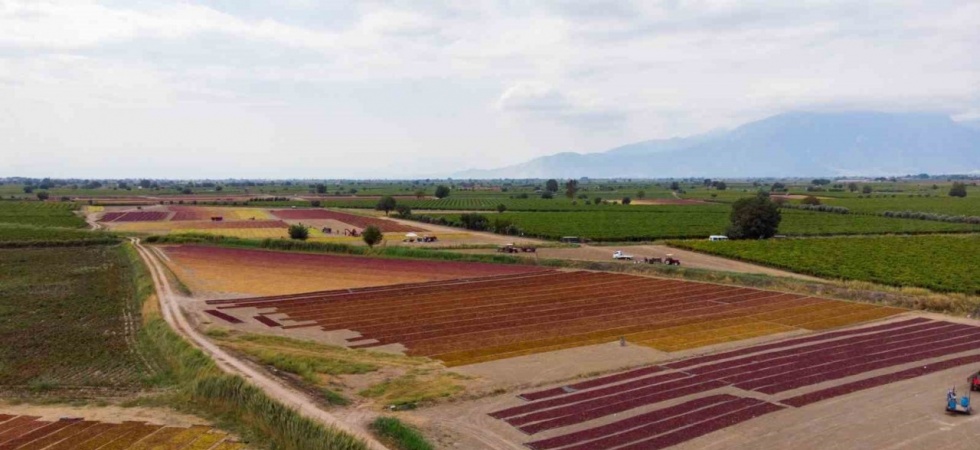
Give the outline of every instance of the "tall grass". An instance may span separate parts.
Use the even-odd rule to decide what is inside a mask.
[[[361,441],[341,431],[327,427],[301,415],[294,410],[266,396],[264,392],[237,376],[228,375],[221,371],[209,357],[186,342],[170,328],[154,308],[144,308],[143,327],[138,337],[140,352],[159,366],[160,370],[153,381],[159,385],[174,388],[166,395],[165,402],[179,409],[197,414],[215,421],[222,427],[235,432],[251,443],[278,450],[328,450],[367,449],[366,445]],[[152,298],[153,286],[151,277],[134,249],[127,245],[127,252],[133,268],[133,280],[136,293],[144,300]]]

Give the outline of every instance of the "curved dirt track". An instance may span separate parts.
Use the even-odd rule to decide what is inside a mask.
[[[180,334],[193,345],[210,356],[224,372],[240,376],[262,390],[271,398],[275,399],[290,407],[295,408],[298,412],[331,428],[345,432],[364,441],[368,447],[377,450],[387,450],[387,448],[362,429],[342,421],[318,407],[315,402],[305,394],[282,383],[245,362],[236,358],[209,340],[192,326],[180,309],[175,293],[158,261],[151,251],[141,245],[138,239],[133,239],[133,244],[151,273],[164,318],[174,331]]]

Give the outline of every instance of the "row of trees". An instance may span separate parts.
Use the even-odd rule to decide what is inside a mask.
[[[382,241],[384,237],[380,229],[372,225],[365,228],[361,235],[363,241],[370,247],[372,247]],[[309,227],[302,224],[294,224],[289,226],[288,233],[291,239],[306,241],[309,237]]]

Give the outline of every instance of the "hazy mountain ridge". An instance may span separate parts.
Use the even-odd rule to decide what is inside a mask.
[[[692,137],[638,142],[598,153],[560,153],[497,169],[464,171],[453,176],[460,178],[537,178],[556,177],[569,178],[585,176],[599,178],[630,177],[636,178],[689,177],[839,176],[856,175],[898,175],[920,173],[966,173],[980,170],[980,129],[971,124],[961,124],[941,114],[913,113],[896,114],[872,112],[823,113],[796,112],[782,114],[746,124],[730,131],[713,132]]]

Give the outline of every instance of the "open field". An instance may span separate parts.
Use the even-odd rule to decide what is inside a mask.
[[[685,206],[659,206],[657,211],[649,213],[600,211],[596,212],[524,212],[493,214],[490,218],[510,221],[527,235],[555,239],[565,236],[580,236],[601,241],[636,241],[675,238],[695,238],[724,233],[729,223],[730,208],[726,205],[708,204]],[[780,234],[799,236],[947,232],[967,232],[980,230],[980,225],[975,225],[857,215],[846,215],[783,209],[782,214],[783,219],[779,229]],[[452,221],[458,221],[458,215],[434,215]]]
[[[38,202],[0,201],[0,223],[73,228],[80,228],[85,226],[85,221],[73,212],[77,205],[69,202]]]
[[[136,334],[140,327],[140,305],[135,303],[128,261],[118,246],[92,246],[88,247],[0,249],[0,296],[3,300],[0,310],[0,362],[0,389],[43,391],[90,389],[129,392],[145,387],[144,378],[153,372],[141,359],[135,344]]]
[[[289,329],[315,327],[325,330],[353,330],[361,335],[347,340],[352,348],[369,348],[393,344],[405,346],[408,354],[435,358],[455,366],[613,341],[620,338],[668,352],[799,330],[820,330],[901,314],[900,309],[711,284],[589,272],[545,272],[461,281],[448,281],[382,288],[208,302],[222,314],[232,314],[239,308],[262,308],[255,319],[269,326]]]
[[[187,427],[168,426],[138,421],[109,422],[66,417],[55,420],[34,416],[5,414],[0,408],[0,448],[8,449],[55,450],[106,449],[131,450],[148,449],[197,450],[237,450],[246,448],[245,444],[239,442],[225,433],[208,426],[199,425]]]
[[[980,326],[917,318],[861,328],[855,328],[796,338],[631,370],[523,393],[519,399],[493,411],[490,415],[528,434],[526,446],[535,449],[592,449],[623,448],[652,449],[669,447],[712,433],[721,439],[724,434],[716,432],[770,413],[777,422],[782,415],[795,414],[799,425],[807,422],[796,411],[803,413],[812,405],[875,388],[940,373],[960,366],[963,376],[970,370],[962,367],[980,362],[977,343],[980,338]],[[741,439],[750,439],[758,447],[775,448],[763,436],[751,435]],[[933,409],[942,409],[943,385],[935,386]]]
[[[196,293],[202,295],[271,295],[429,281],[533,272],[542,270],[533,266],[375,258],[321,254],[282,252],[189,245],[163,247],[171,269]]]
[[[760,241],[732,241],[724,242],[692,241],[672,241],[670,245],[786,269],[801,273],[829,278],[861,280],[896,286],[915,286],[940,291],[974,294],[980,293],[980,278],[976,273],[976,267],[980,266],[980,234],[962,235],[890,236],[805,239],[784,239]]]
[[[7,245],[12,245],[12,243],[29,243],[33,244],[41,242],[84,241],[103,241],[115,239],[111,235],[73,228],[43,227],[24,225],[0,223],[0,246]]]
[[[296,210],[275,210],[271,213],[281,219],[297,221],[308,220],[333,220],[347,224],[359,229],[363,229],[369,226],[374,226],[379,228],[383,232],[421,232],[426,231],[421,228],[402,224],[397,222],[377,218],[320,209],[298,209]]]

